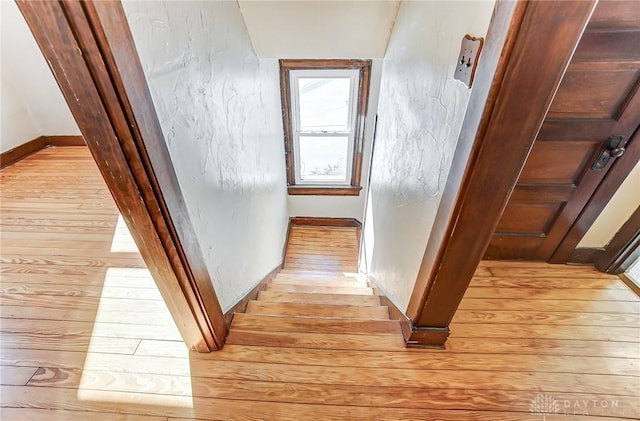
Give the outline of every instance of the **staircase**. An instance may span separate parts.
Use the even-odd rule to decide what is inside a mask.
[[[235,314],[231,327],[231,341],[240,336],[240,332],[251,333],[252,340],[266,345],[281,342],[291,343],[300,340],[320,341],[331,340],[331,334],[344,334],[357,335],[364,341],[365,335],[386,334],[396,334],[401,338],[400,322],[390,319],[389,308],[381,303],[380,297],[372,286],[366,275],[355,273],[357,265],[358,236],[356,230],[300,227],[293,227],[290,234],[284,269],[264,285],[256,298],[248,303],[245,313]],[[365,343],[355,338],[355,346],[361,345],[366,348]]]
[[[346,333],[353,334],[378,334],[401,333],[398,321],[390,320],[389,308],[381,304],[380,299],[364,275],[345,275],[341,272],[329,272],[290,270],[284,269],[265,285],[265,289],[258,293],[257,299],[249,302],[245,314],[235,314],[231,327],[232,331],[245,330],[273,332],[328,334]]]

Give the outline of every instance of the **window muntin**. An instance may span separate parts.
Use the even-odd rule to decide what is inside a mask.
[[[352,178],[354,143],[355,143],[359,80],[359,69],[305,69],[290,71],[290,91],[292,110],[292,130],[295,172],[295,185],[332,185],[349,186]]]

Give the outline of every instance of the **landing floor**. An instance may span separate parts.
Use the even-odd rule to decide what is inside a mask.
[[[480,266],[451,328],[453,332],[446,351],[404,349],[400,335],[394,331],[365,334],[360,331],[337,333],[302,332],[280,326],[232,329],[225,349],[205,356],[186,351],[146,269],[131,243],[98,171],[84,148],[47,149],[0,172],[2,183],[1,224],[1,357],[0,419],[5,420],[103,420],[107,421],[250,420],[541,420],[546,412],[546,420],[603,420],[640,418],[640,301],[621,281],[588,268],[488,261]]]

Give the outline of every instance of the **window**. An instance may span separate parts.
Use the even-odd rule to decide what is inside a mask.
[[[366,113],[371,62],[360,60],[280,60],[281,82],[288,186],[290,194],[335,195],[359,195],[360,184],[364,130],[364,120]]]

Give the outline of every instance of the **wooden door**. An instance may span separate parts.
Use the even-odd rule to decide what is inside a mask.
[[[513,193],[494,234],[484,258],[492,259],[549,260],[612,165],[614,158],[601,170],[593,170],[592,166],[612,135],[623,136],[625,143],[629,140],[640,124],[640,3],[633,1],[601,1],[597,6],[557,92]],[[523,92],[523,102],[528,97]]]

